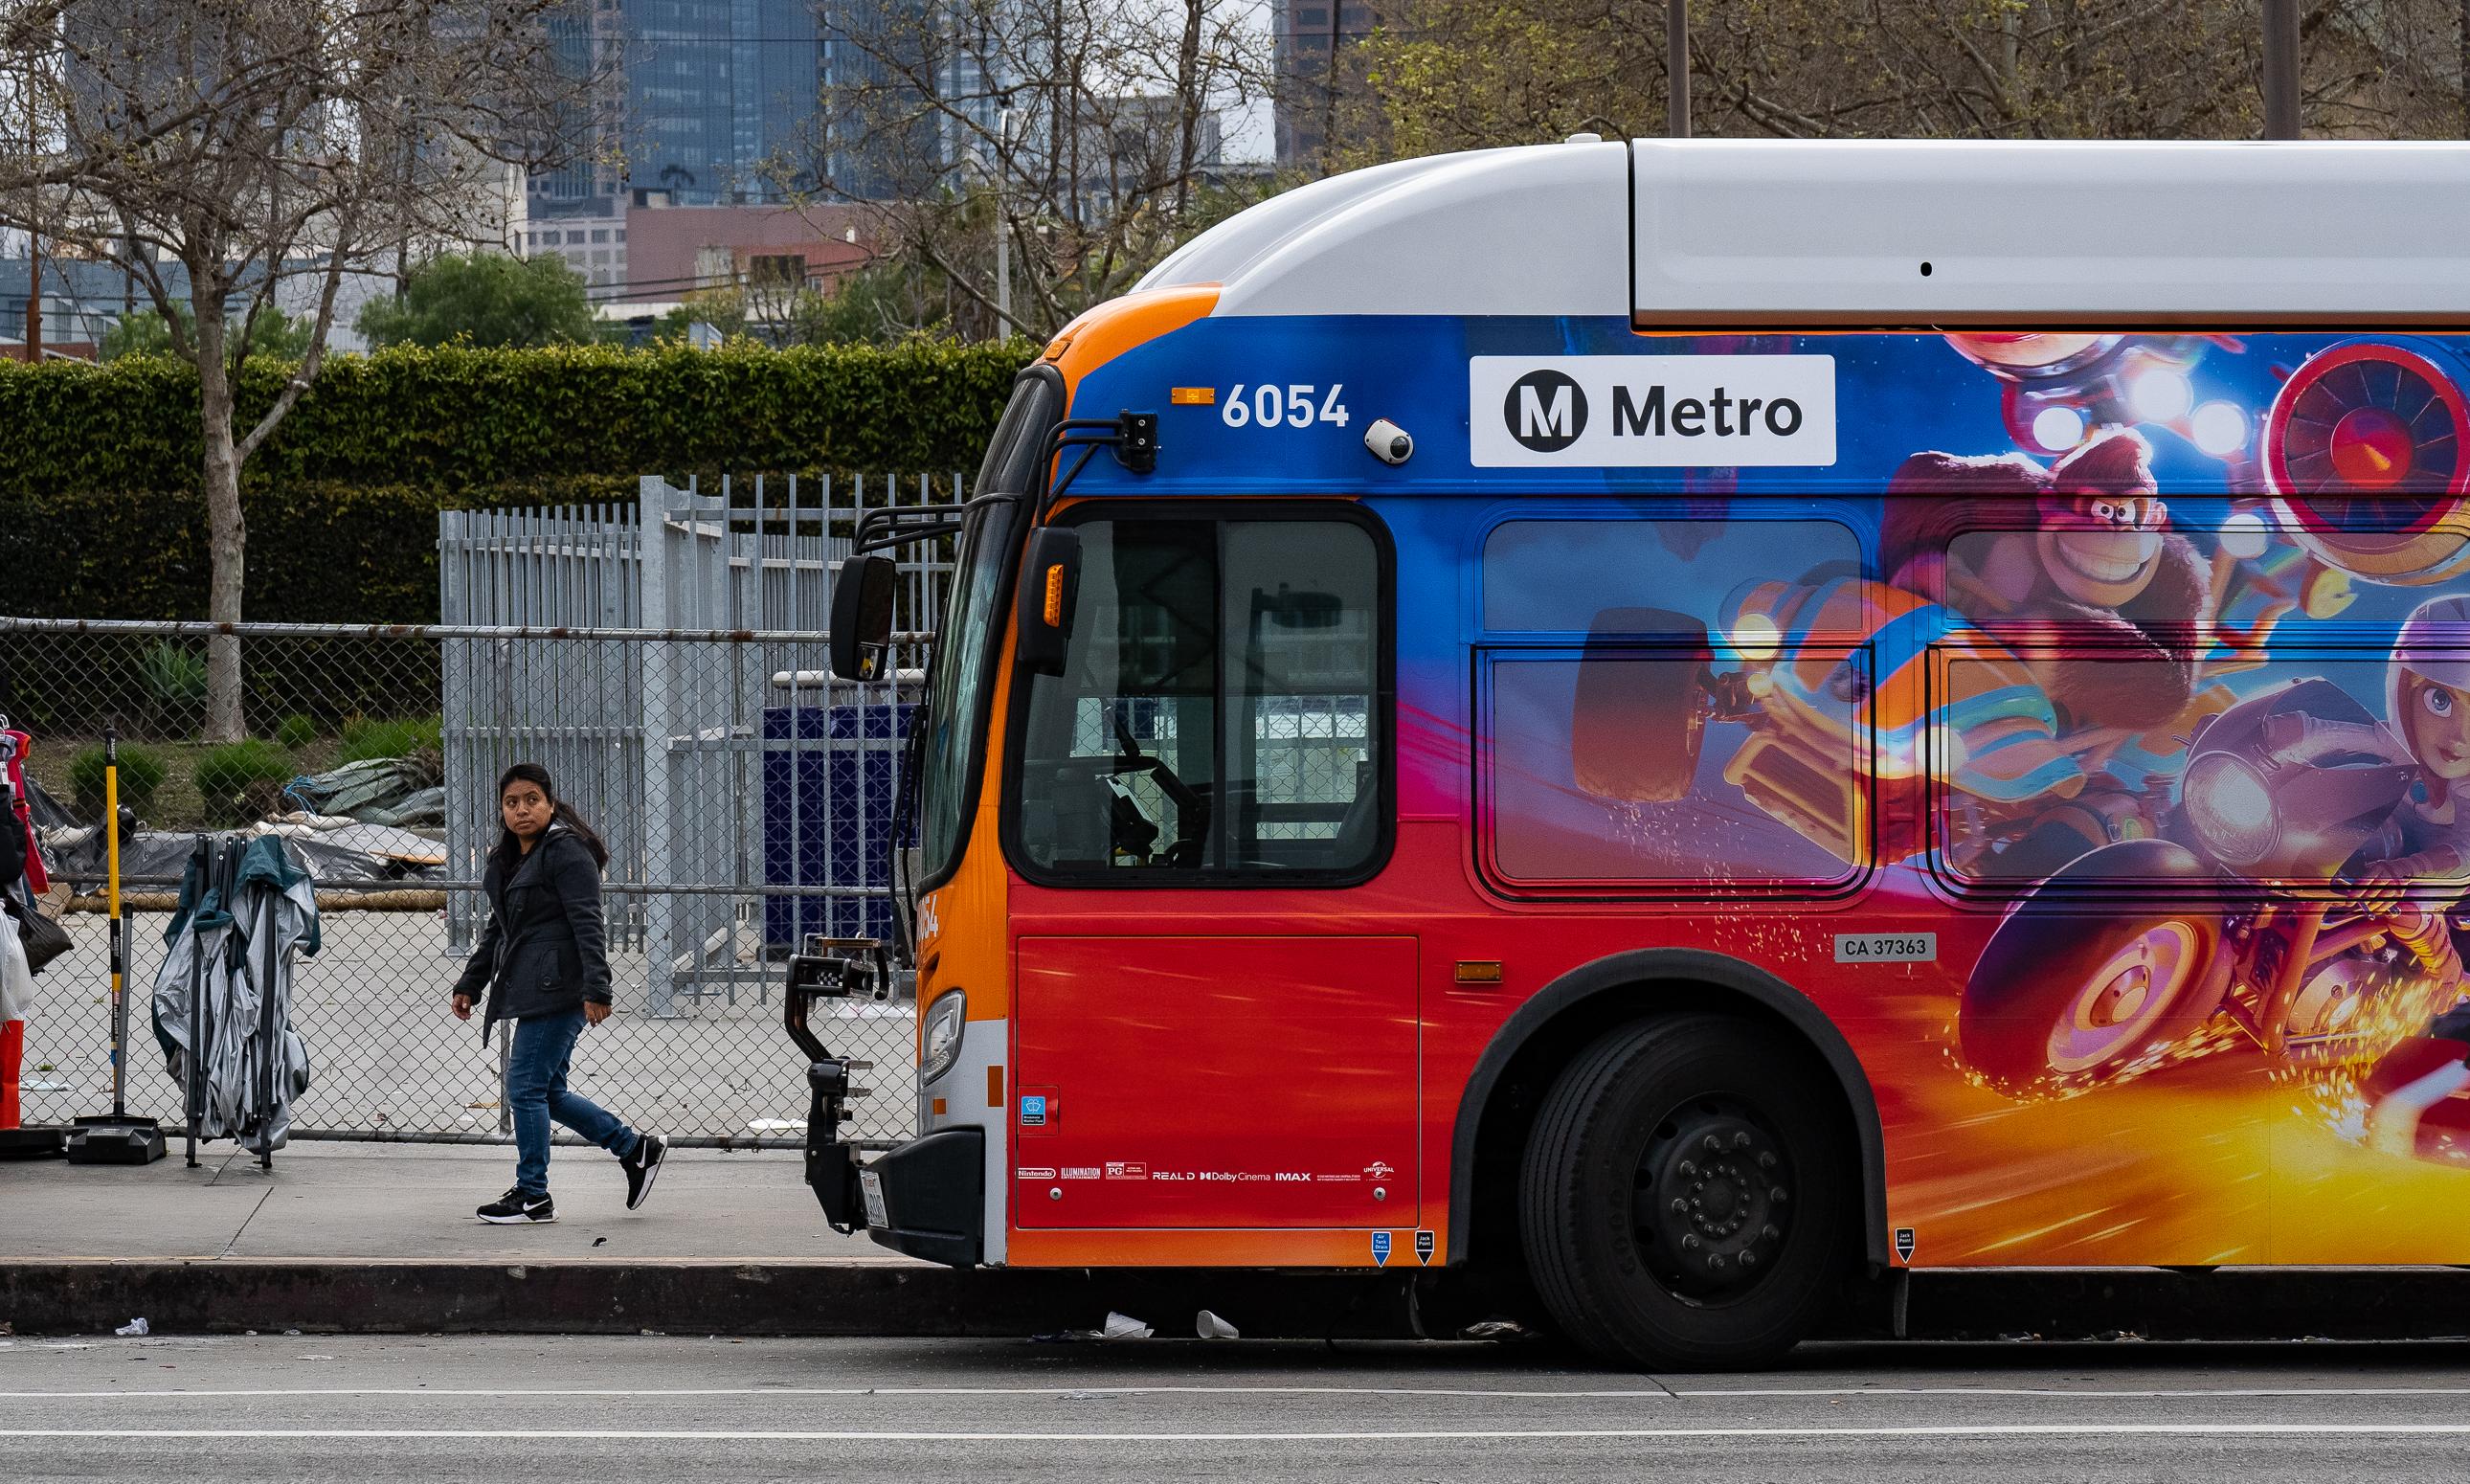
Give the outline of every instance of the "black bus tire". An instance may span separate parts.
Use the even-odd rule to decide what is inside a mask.
[[[1641,1021],[1611,1032],[1575,1058],[1548,1096],[1530,1134],[1522,1173],[1521,1215],[1526,1264],[1547,1310],[1570,1339],[1606,1361],[1647,1369],[1720,1370],[1771,1364],[1806,1336],[1824,1315],[1849,1264],[1855,1161],[1841,1109],[1805,1060],[1748,1023],[1719,1015],[1690,1014]]]

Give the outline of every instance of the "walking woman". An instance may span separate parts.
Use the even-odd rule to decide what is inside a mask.
[[[552,1119],[618,1156],[627,1179],[627,1209],[644,1204],[668,1148],[661,1135],[641,1132],[567,1087],[571,1052],[585,1028],[606,1020],[611,1009],[611,976],[606,958],[600,874],[607,849],[571,806],[556,800],[550,776],[535,763],[509,767],[498,785],[503,831],[487,863],[482,886],[492,911],[486,929],[453,994],[454,1014],[466,1021],[484,988],[483,1045],[497,1020],[511,1022],[513,1037],[504,1091],[518,1141],[516,1186],[476,1213],[482,1221],[501,1224],[550,1222],[556,1218],[547,1181]]]

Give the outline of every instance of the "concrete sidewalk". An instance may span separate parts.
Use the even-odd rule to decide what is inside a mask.
[[[512,1147],[299,1143],[277,1152],[268,1171],[228,1142],[200,1147],[198,1170],[186,1169],[176,1137],[167,1159],[146,1167],[73,1167],[58,1159],[0,1162],[0,1264],[33,1260],[204,1261],[314,1260],[326,1263],[588,1263],[915,1264],[871,1241],[832,1232],[803,1178],[796,1151],[674,1150],[642,1210],[624,1210],[624,1179],[613,1159],[595,1148],[559,1145],[549,1167],[560,1220],[547,1226],[491,1226],[471,1213],[513,1183]]]
[[[796,1152],[677,1149],[644,1209],[625,1212],[623,1177],[603,1152],[560,1144],[550,1165],[561,1220],[548,1226],[491,1227],[470,1214],[512,1182],[512,1147],[300,1143],[277,1153],[270,1171],[226,1142],[200,1150],[200,1169],[185,1169],[175,1140],[171,1157],[148,1167],[72,1167],[58,1159],[0,1162],[0,1325],[22,1334],[106,1332],[143,1315],[155,1333],[535,1333],[784,1334],[1023,1334],[1097,1327],[1111,1308],[1166,1315],[1257,1291],[1259,1323],[1299,1333],[1405,1333],[1403,1272],[1378,1279],[1213,1274],[952,1271],[830,1231],[804,1180]]]

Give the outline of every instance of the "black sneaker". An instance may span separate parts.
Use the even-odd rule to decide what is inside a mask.
[[[619,1160],[628,1181],[627,1210],[639,1209],[647,1199],[668,1149],[665,1139],[657,1134],[643,1133],[632,1154]]]
[[[546,1194],[536,1196],[526,1195],[518,1189],[511,1189],[496,1201],[478,1208],[476,1215],[482,1221],[495,1224],[548,1223],[556,1221],[553,1201]]]

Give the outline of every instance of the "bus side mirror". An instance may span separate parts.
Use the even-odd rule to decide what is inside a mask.
[[[828,628],[829,665],[833,676],[847,681],[877,681],[887,672],[897,574],[896,563],[885,557],[871,555],[847,558],[837,569]]]
[[[1048,526],[1032,533],[1018,598],[1018,652],[1021,664],[1032,673],[1060,674],[1063,668],[1080,572],[1081,544],[1077,530]]]

